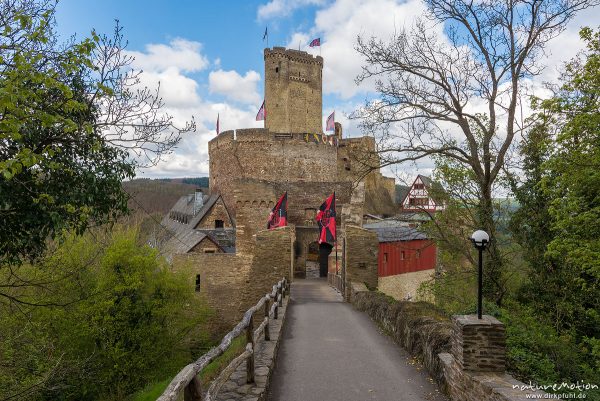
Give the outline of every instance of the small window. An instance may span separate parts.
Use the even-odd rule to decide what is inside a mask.
[[[224,221],[222,220],[215,220],[215,227],[216,229],[220,229],[224,228]]]
[[[386,263],[387,263],[388,259],[388,253],[384,253],[383,256],[383,262]]]
[[[216,250],[214,249],[208,249],[207,248],[203,249],[203,252],[206,253],[216,253]]]
[[[276,67],[275,70],[276,73],[279,73],[279,67]]]
[[[405,260],[405,251],[401,251],[400,259],[403,260]]]
[[[201,281],[200,274],[197,274],[195,280],[195,290],[196,292],[200,292],[200,285]]]
[[[417,250],[416,253],[416,258],[420,258],[421,254],[421,250]]]

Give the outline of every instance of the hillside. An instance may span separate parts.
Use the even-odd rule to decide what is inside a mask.
[[[135,199],[129,200],[129,206],[131,210],[135,212],[143,208],[149,213],[153,213],[166,214],[180,197],[194,192],[196,188],[202,187],[205,192],[208,191],[208,177],[199,177],[195,178],[155,179],[139,179],[123,182],[123,189]]]

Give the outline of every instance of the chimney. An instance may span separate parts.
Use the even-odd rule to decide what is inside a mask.
[[[203,205],[203,194],[202,189],[198,188],[195,190],[194,199],[194,215],[195,215],[199,212]]]

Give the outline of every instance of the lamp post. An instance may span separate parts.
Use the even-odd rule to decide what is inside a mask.
[[[482,277],[483,273],[482,258],[483,251],[489,243],[489,234],[482,230],[476,230],[472,235],[470,239],[479,253],[478,280],[478,298],[477,311],[478,319],[482,319]]]

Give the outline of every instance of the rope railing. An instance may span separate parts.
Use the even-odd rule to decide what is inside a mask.
[[[284,278],[274,285],[271,293],[267,294],[245,313],[241,321],[227,334],[223,338],[220,344],[207,352],[194,362],[186,366],[176,375],[157,401],[176,401],[183,391],[184,401],[202,401],[203,393],[199,375],[205,367],[222,354],[229,348],[234,338],[245,332],[247,345],[244,352],[234,359],[230,363],[211,384],[205,396],[206,401],[215,400],[220,389],[242,362],[246,361],[247,383],[254,383],[254,364],[256,343],[263,333],[266,341],[270,341],[269,319],[278,319],[278,309],[283,306],[283,299],[288,292],[288,280]],[[253,315],[264,307],[264,319],[255,331],[253,325]],[[268,307],[272,299],[272,305]]]

